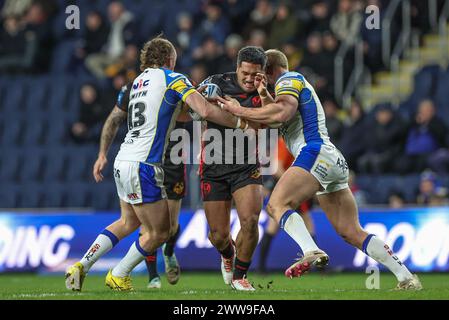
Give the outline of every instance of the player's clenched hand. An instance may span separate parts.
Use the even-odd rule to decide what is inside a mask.
[[[265,74],[261,73],[257,73],[257,74],[255,77],[254,84],[260,96],[263,98],[267,97],[268,93],[267,88],[267,78]]]
[[[217,99],[218,101],[218,105],[224,110],[234,114],[237,115],[241,107],[239,102],[235,99],[228,96],[223,97],[225,98],[218,97]]]
[[[93,174],[94,178],[97,183],[102,181],[103,179],[102,171],[106,166],[108,161],[106,157],[102,155],[99,155],[94,165],[93,170]]]

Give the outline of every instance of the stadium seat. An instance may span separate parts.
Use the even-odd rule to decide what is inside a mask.
[[[28,182],[23,184],[17,185],[19,194],[18,199],[18,207],[23,208],[39,208],[43,207],[44,203],[44,197],[46,192],[47,191],[43,189],[41,184],[31,183]]]
[[[9,146],[17,146],[23,135],[24,129],[23,131],[24,126],[22,121],[13,118],[11,119],[3,119],[3,132],[1,136],[0,137],[0,144],[2,147]]]
[[[18,208],[19,206],[19,198],[18,200],[19,194],[20,194],[19,189],[15,184],[5,183],[1,183],[0,186],[0,208]]]
[[[18,173],[18,177],[19,181],[25,184],[26,183],[38,181],[42,181],[43,173],[43,156],[45,151],[41,148],[31,147],[27,147],[29,148],[24,148],[23,152],[23,156]]]
[[[64,184],[58,183],[52,182],[54,183],[47,183],[42,186],[45,190],[43,197],[43,201],[42,206],[46,208],[60,208],[65,206],[65,201]]]
[[[43,159],[43,182],[56,182],[63,181],[63,171],[67,164],[67,158],[65,150],[63,147],[55,147],[51,148],[46,148],[46,150]]]
[[[3,183],[0,183],[2,185],[10,184],[18,180],[18,173],[22,160],[22,150],[18,148],[7,148],[3,146],[0,150],[0,154],[4,155],[7,154],[7,156],[0,157],[0,181]]]
[[[44,143],[47,130],[47,121],[43,120],[29,118],[29,119],[25,124],[23,128],[25,128],[23,136],[19,143],[25,146],[32,146],[41,145]]]
[[[65,204],[64,206],[72,208],[83,208],[92,207],[92,201],[93,197],[96,197],[96,194],[92,193],[89,184],[85,183],[74,183],[69,185],[68,185],[65,191]]]

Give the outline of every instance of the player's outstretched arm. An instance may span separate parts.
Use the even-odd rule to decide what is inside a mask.
[[[102,170],[106,167],[107,163],[107,154],[121,124],[125,121],[127,117],[127,113],[119,108],[120,107],[115,106],[111,112],[106,120],[102,130],[100,141],[100,146],[98,156],[93,168],[93,175],[96,182],[99,182],[103,180]]]
[[[236,128],[247,129],[247,122],[238,118],[230,113],[220,109],[219,107],[210,103],[198,92],[194,92],[187,97],[186,102],[190,107],[204,119],[230,128]]]
[[[269,125],[279,123],[284,123],[291,119],[297,111],[298,105],[298,101],[295,97],[287,95],[278,96],[275,103],[271,103],[261,108],[247,108],[241,107],[238,101],[229,97],[222,98],[218,98],[219,102],[223,104],[223,109],[228,111],[235,115],[255,122]]]

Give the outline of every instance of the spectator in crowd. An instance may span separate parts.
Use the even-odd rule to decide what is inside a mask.
[[[80,100],[79,119],[71,126],[71,135],[75,142],[82,143],[94,140],[92,132],[92,128],[97,124],[103,121],[108,113],[110,106],[103,105],[100,98],[97,87],[90,83],[86,83],[81,87],[80,94]]]
[[[226,8],[226,14],[229,20],[230,20],[231,28],[230,32],[240,34],[242,30],[242,26],[246,24],[248,17],[255,5],[255,0],[247,0],[243,1],[235,0],[224,0]]]
[[[334,35],[330,31],[322,32],[322,44],[323,54],[322,52],[323,59],[320,65],[320,72],[322,76],[326,78],[326,88],[328,92],[333,92],[334,80],[334,64],[335,56],[337,52],[338,48],[338,42]]]
[[[111,27],[109,33],[107,42],[103,51],[99,53],[94,53],[86,57],[86,67],[93,75],[99,79],[103,79],[106,77],[105,70],[109,65],[117,62],[124,53],[126,45],[135,42],[136,33],[135,35],[134,16],[128,11],[126,9],[122,3],[118,1],[112,1],[108,7],[108,14]]]
[[[429,202],[429,206],[435,207],[438,206],[447,206],[449,205],[449,201],[448,197],[449,193],[448,194],[448,189],[443,187],[439,187],[436,191],[430,198]]]
[[[340,141],[340,149],[345,157],[348,163],[349,167],[357,171],[357,159],[365,152],[366,148],[364,141],[361,137],[364,137],[367,133],[367,124],[365,120],[365,115],[363,109],[358,101],[354,99],[351,104],[349,111],[349,115],[348,120],[343,131],[342,137]]]
[[[404,154],[398,162],[397,160],[397,172],[403,173],[420,172],[427,168],[429,164],[428,161],[434,153],[438,151],[439,149],[447,147],[447,143],[446,139],[447,133],[447,129],[443,121],[436,116],[435,106],[431,100],[423,100],[419,105],[414,121],[409,127],[406,140]]]
[[[32,61],[34,37],[29,33],[25,32],[24,24],[19,20],[21,19],[9,15],[3,22],[3,28],[0,32],[0,71],[6,73],[14,73],[25,72],[30,69],[32,65]]]
[[[255,46],[265,48],[266,46],[267,39],[267,35],[266,32],[260,29],[255,29],[250,32],[249,38],[247,42],[247,45],[251,46]]]
[[[207,69],[205,65],[203,64],[196,64],[194,65],[193,65],[189,73],[190,75],[190,79],[192,83],[194,86],[198,86],[202,81],[206,79],[209,75],[207,72]]]
[[[56,10],[56,6],[54,1],[35,0],[28,6],[23,18],[11,16],[6,17],[4,24],[4,30],[0,31],[1,43],[3,48],[0,51],[0,71],[4,72],[35,73],[41,73],[48,72],[54,45],[51,26],[52,19]]]
[[[330,30],[330,12],[329,3],[325,0],[319,0],[313,1],[310,5],[310,10],[308,10],[310,13],[310,19],[307,24],[305,28],[305,35],[314,32],[319,32],[321,33]]]
[[[217,0],[210,0],[206,5],[204,10],[206,17],[202,22],[200,28],[202,34],[207,35],[215,40],[218,44],[222,45],[230,31],[230,27],[228,19],[223,15],[223,11],[221,5],[221,1]]]
[[[257,29],[264,31],[265,35],[269,33],[273,19],[276,13],[275,9],[272,3],[268,0],[257,0],[256,5],[254,9],[250,14],[250,20],[246,27],[246,31],[243,33],[248,37],[252,30]]]
[[[432,197],[436,195],[439,187],[436,175],[432,171],[426,170],[421,174],[421,178],[419,186],[419,190],[415,200],[418,205],[429,205],[431,201]]]
[[[206,66],[207,71],[209,75],[214,74],[218,72],[223,53],[221,47],[216,41],[213,37],[206,37],[201,46],[194,51],[193,56],[194,62],[202,64]]]
[[[357,184],[355,171],[350,170],[348,184],[353,194],[355,199],[358,206],[363,206],[367,204],[365,191],[363,191]]]
[[[138,59],[139,55],[139,51],[137,47],[133,44],[128,44],[125,49],[123,54],[118,61],[108,66],[105,70],[105,75],[109,78],[113,78],[117,75],[121,73],[125,73],[126,75],[127,82],[132,82],[136,78],[137,74],[137,70],[139,70]]]
[[[300,21],[297,18],[291,8],[291,4],[284,1],[279,4],[277,9],[275,17],[272,23],[270,32],[268,40],[268,44],[269,48],[281,48],[282,44],[286,42],[295,38]]]
[[[80,41],[76,50],[76,57],[79,59],[83,59],[87,56],[96,53],[100,52],[108,40],[108,36],[110,31],[109,27],[103,17],[99,11],[92,11],[87,14],[85,25],[85,32],[82,39]]]
[[[316,32],[309,35],[307,39],[306,49],[299,67],[299,71],[305,75],[314,86],[318,93],[322,92],[325,88],[327,84],[327,75],[325,74],[326,70],[322,67],[325,57],[322,46],[322,38],[320,33]]]
[[[364,55],[364,59],[365,63],[372,73],[377,72],[383,69],[382,54],[382,29],[368,29],[364,22],[361,26],[361,35],[363,43]],[[367,0],[367,6],[372,5],[377,6],[380,10],[380,21],[382,21],[384,15],[384,11],[382,7],[382,2],[379,0]],[[364,20],[369,17],[367,16],[372,13],[364,13]]]
[[[401,151],[405,130],[405,126],[402,120],[392,109],[388,104],[378,106],[375,112],[375,121],[369,124],[365,135],[363,135],[367,148],[365,154],[358,159],[358,168],[360,172],[379,174],[393,171],[393,166]]]
[[[289,68],[293,70],[295,70],[299,67],[301,59],[302,59],[302,53],[298,46],[297,42],[295,40],[291,40],[282,44],[281,49],[281,50],[287,57],[289,64]]]
[[[226,38],[224,50],[224,54],[221,59],[218,69],[218,73],[222,73],[229,72],[236,66],[237,60],[238,51],[242,48],[244,43],[242,38],[236,34],[231,34]]]
[[[338,40],[342,42],[345,41],[349,44],[353,45],[357,39],[360,32],[360,29],[363,17],[360,11],[361,7],[359,1],[355,0],[339,0],[338,9],[337,13],[333,15],[330,21],[330,27],[332,31],[335,35]]]
[[[22,16],[27,12],[33,1],[34,0],[6,0],[1,12],[1,16],[5,18],[12,17],[18,17]]]
[[[403,193],[399,191],[392,191],[389,196],[388,199],[388,204],[389,208],[394,209],[398,209],[402,208],[406,205]]]
[[[338,147],[344,128],[342,121],[338,117],[339,109],[336,102],[333,98],[329,97],[325,97],[322,99],[322,103],[326,119],[326,126],[328,130],[329,137],[330,137],[332,142]]]

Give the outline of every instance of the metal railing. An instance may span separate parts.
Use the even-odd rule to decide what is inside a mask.
[[[448,32],[448,28],[447,23],[448,25],[449,9],[449,0],[445,0],[442,10],[442,11],[438,19],[438,30],[440,37],[440,50],[442,58],[444,59],[447,64],[449,61],[449,49]]]
[[[394,0],[390,2],[390,3],[387,9],[384,17],[381,24],[382,32],[382,59],[385,66],[390,67],[391,55],[391,36],[392,34],[391,27],[393,19],[402,0]]]

